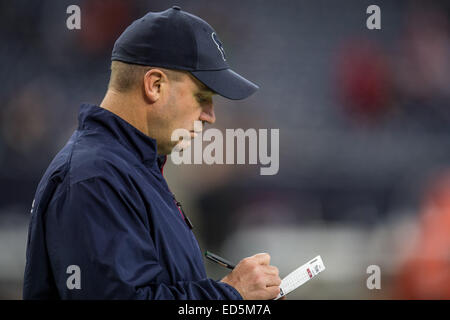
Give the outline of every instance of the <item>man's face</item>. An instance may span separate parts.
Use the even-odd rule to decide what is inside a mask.
[[[179,80],[170,80],[167,102],[161,107],[161,119],[159,129],[159,137],[157,140],[158,154],[170,154],[172,150],[179,142],[171,140],[172,133],[177,129],[185,129],[189,131],[192,139],[196,135],[195,131],[201,130],[202,128],[194,128],[194,121],[199,121],[206,122],[211,124],[215,122],[215,116],[213,108],[213,103],[212,96],[215,94],[194,77],[188,73],[182,73]]]

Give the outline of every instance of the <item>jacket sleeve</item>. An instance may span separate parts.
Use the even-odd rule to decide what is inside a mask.
[[[50,202],[45,216],[46,242],[51,265],[57,288],[62,299],[229,299],[243,299],[237,291],[227,284],[206,278],[198,281],[186,281],[169,284],[166,272],[158,263],[158,254],[148,228],[148,219],[144,217],[145,209],[142,203],[127,192],[116,188],[105,178],[94,177],[69,185]]]

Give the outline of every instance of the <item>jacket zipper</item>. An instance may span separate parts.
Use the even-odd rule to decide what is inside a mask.
[[[173,199],[183,219],[189,228],[190,229],[192,230],[193,229],[193,225],[192,223],[185,213],[180,202],[176,200],[176,198],[174,194],[172,192]]]
[[[192,223],[185,213],[180,202],[176,200],[175,194],[171,192],[172,194],[173,199],[183,219],[189,228],[190,229],[192,230],[193,229],[193,225]],[[164,166],[167,160],[167,155],[164,160],[164,161],[160,167],[160,171],[162,176],[163,176],[163,172]]]

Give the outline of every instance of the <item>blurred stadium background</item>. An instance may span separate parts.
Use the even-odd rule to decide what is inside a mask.
[[[164,171],[169,184],[190,216],[201,247],[235,261],[258,252],[269,252],[282,277],[319,253],[328,270],[291,294],[289,299],[371,299],[450,298],[450,37],[448,1],[227,1],[151,1],[89,0],[29,1],[0,1],[1,68],[0,77],[0,238],[0,299],[21,299],[29,212],[37,184],[48,164],[76,128],[78,108],[82,102],[100,103],[107,86],[112,45],[125,26],[148,11],[162,11],[174,4],[205,19],[216,29],[223,43],[231,66],[260,85],[261,90],[248,100],[234,102],[218,97],[215,101],[218,128],[280,128],[280,170],[276,176],[259,176],[259,166],[251,165],[167,165]],[[73,3],[81,7],[81,30],[68,31],[66,8]],[[368,30],[366,9],[371,3],[381,7],[381,30]],[[368,290],[366,268],[373,264],[381,267],[381,290]],[[218,266],[205,260],[209,276],[218,279],[227,273]]]

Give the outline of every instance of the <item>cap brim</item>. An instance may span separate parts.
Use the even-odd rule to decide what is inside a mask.
[[[246,79],[230,69],[222,69],[224,70],[200,71],[191,71],[191,74],[213,91],[226,98],[234,100],[239,100],[247,98],[259,89],[257,85]]]

